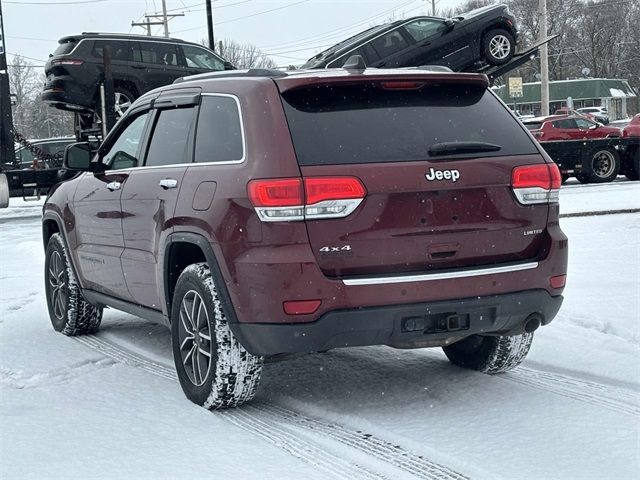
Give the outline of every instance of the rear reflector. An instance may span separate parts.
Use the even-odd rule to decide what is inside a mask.
[[[513,169],[512,174],[512,180],[511,184],[515,194],[521,204],[526,204],[549,203],[558,202],[559,190],[561,183],[561,174],[556,164],[552,163],[550,164],[541,164],[520,166]]]
[[[565,275],[561,275],[552,277],[550,277],[550,284],[552,288],[557,289],[562,288],[565,286],[566,282],[566,273]]]
[[[261,220],[267,222],[346,217],[356,209],[366,195],[366,190],[360,179],[353,177],[309,177],[302,179],[298,178],[253,180],[248,183],[248,192],[249,198]]]
[[[305,300],[303,301],[285,301],[283,304],[283,308],[286,314],[292,315],[311,314],[315,312],[319,307],[321,303],[321,300]]]

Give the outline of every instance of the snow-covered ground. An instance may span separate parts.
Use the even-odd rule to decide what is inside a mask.
[[[73,339],[54,333],[49,324],[43,292],[40,204],[13,200],[9,209],[0,211],[0,479],[175,479],[318,479],[335,478],[358,479],[631,479],[640,478],[640,230],[640,182],[619,182],[599,186],[570,184],[561,189],[562,214],[623,210],[631,213],[562,218],[562,227],[570,238],[570,266],[564,306],[554,322],[538,331],[529,357],[521,367],[505,375],[492,377],[452,367],[439,349],[403,351],[384,347],[368,347],[303,356],[267,365],[256,401],[240,410],[211,413],[188,402],[182,394],[173,372],[168,331],[120,312],[108,311],[98,335]]]

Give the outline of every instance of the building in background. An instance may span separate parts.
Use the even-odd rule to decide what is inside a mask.
[[[584,78],[549,82],[550,113],[554,113],[557,108],[567,107],[567,98],[574,100],[572,108],[576,109],[585,107],[600,106],[606,107],[611,120],[625,118],[636,113],[638,96],[637,92],[631,87],[627,80],[617,79]],[[539,82],[523,83],[523,96],[517,99],[517,109],[522,115],[531,114],[538,116],[541,112],[540,101],[541,90]],[[514,103],[514,99],[510,98],[506,86],[501,86],[494,89],[500,98],[511,107]]]

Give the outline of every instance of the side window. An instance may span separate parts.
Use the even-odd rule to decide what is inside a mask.
[[[140,164],[138,156],[138,151],[148,116],[148,112],[137,117],[130,122],[115,140],[105,155],[103,155],[102,162],[109,166],[109,169],[114,170],[137,167]]]
[[[375,39],[370,42],[378,53],[380,58],[384,58],[405,48],[409,45],[398,30],[394,30]]]
[[[155,166],[170,165],[184,163],[190,163],[191,159],[188,150],[190,134],[195,122],[195,107],[188,108],[178,108],[160,111],[152,135],[146,158],[145,166]]]
[[[199,115],[195,145],[195,162],[213,162],[236,161],[241,160],[244,156],[242,129],[238,107],[236,100],[230,97],[214,96],[203,96]]]
[[[576,127],[575,121],[572,119],[567,119],[563,120],[559,120],[552,123],[555,128],[566,129],[575,129]]]
[[[224,65],[223,61],[210,52],[202,48],[186,45],[182,47],[185,57],[187,67],[192,68],[196,68],[210,70],[224,70]]]
[[[135,60],[151,64],[165,65],[178,66],[178,53],[177,46],[173,44],[157,42],[151,42],[141,41],[139,44],[139,57]],[[136,51],[136,57],[138,57],[138,51]]]
[[[104,40],[96,40],[91,53],[94,58],[102,59],[104,54],[104,46],[107,45],[111,46],[112,60],[125,61],[133,60],[133,51],[131,47],[131,42]]]
[[[31,165],[35,157],[33,153],[27,149],[26,148],[22,148],[18,153],[17,157],[22,165],[23,164]]]
[[[349,58],[353,55],[361,55],[365,61],[366,65],[370,65],[374,62],[380,59],[379,55],[377,53],[369,42],[361,47],[341,57],[335,61],[330,63],[328,67],[334,68],[338,68],[343,66]]]
[[[417,42],[419,42],[433,35],[444,28],[444,23],[441,21],[425,19],[417,20],[406,25],[404,27],[411,37]]]
[[[591,127],[592,125],[596,125],[595,124],[586,120],[582,119],[575,119],[575,121],[577,125],[578,128],[583,129],[587,129]]]

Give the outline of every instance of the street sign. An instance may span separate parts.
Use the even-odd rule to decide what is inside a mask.
[[[518,98],[523,96],[523,86],[522,77],[510,77],[508,85],[509,87],[509,96],[512,98]]]

